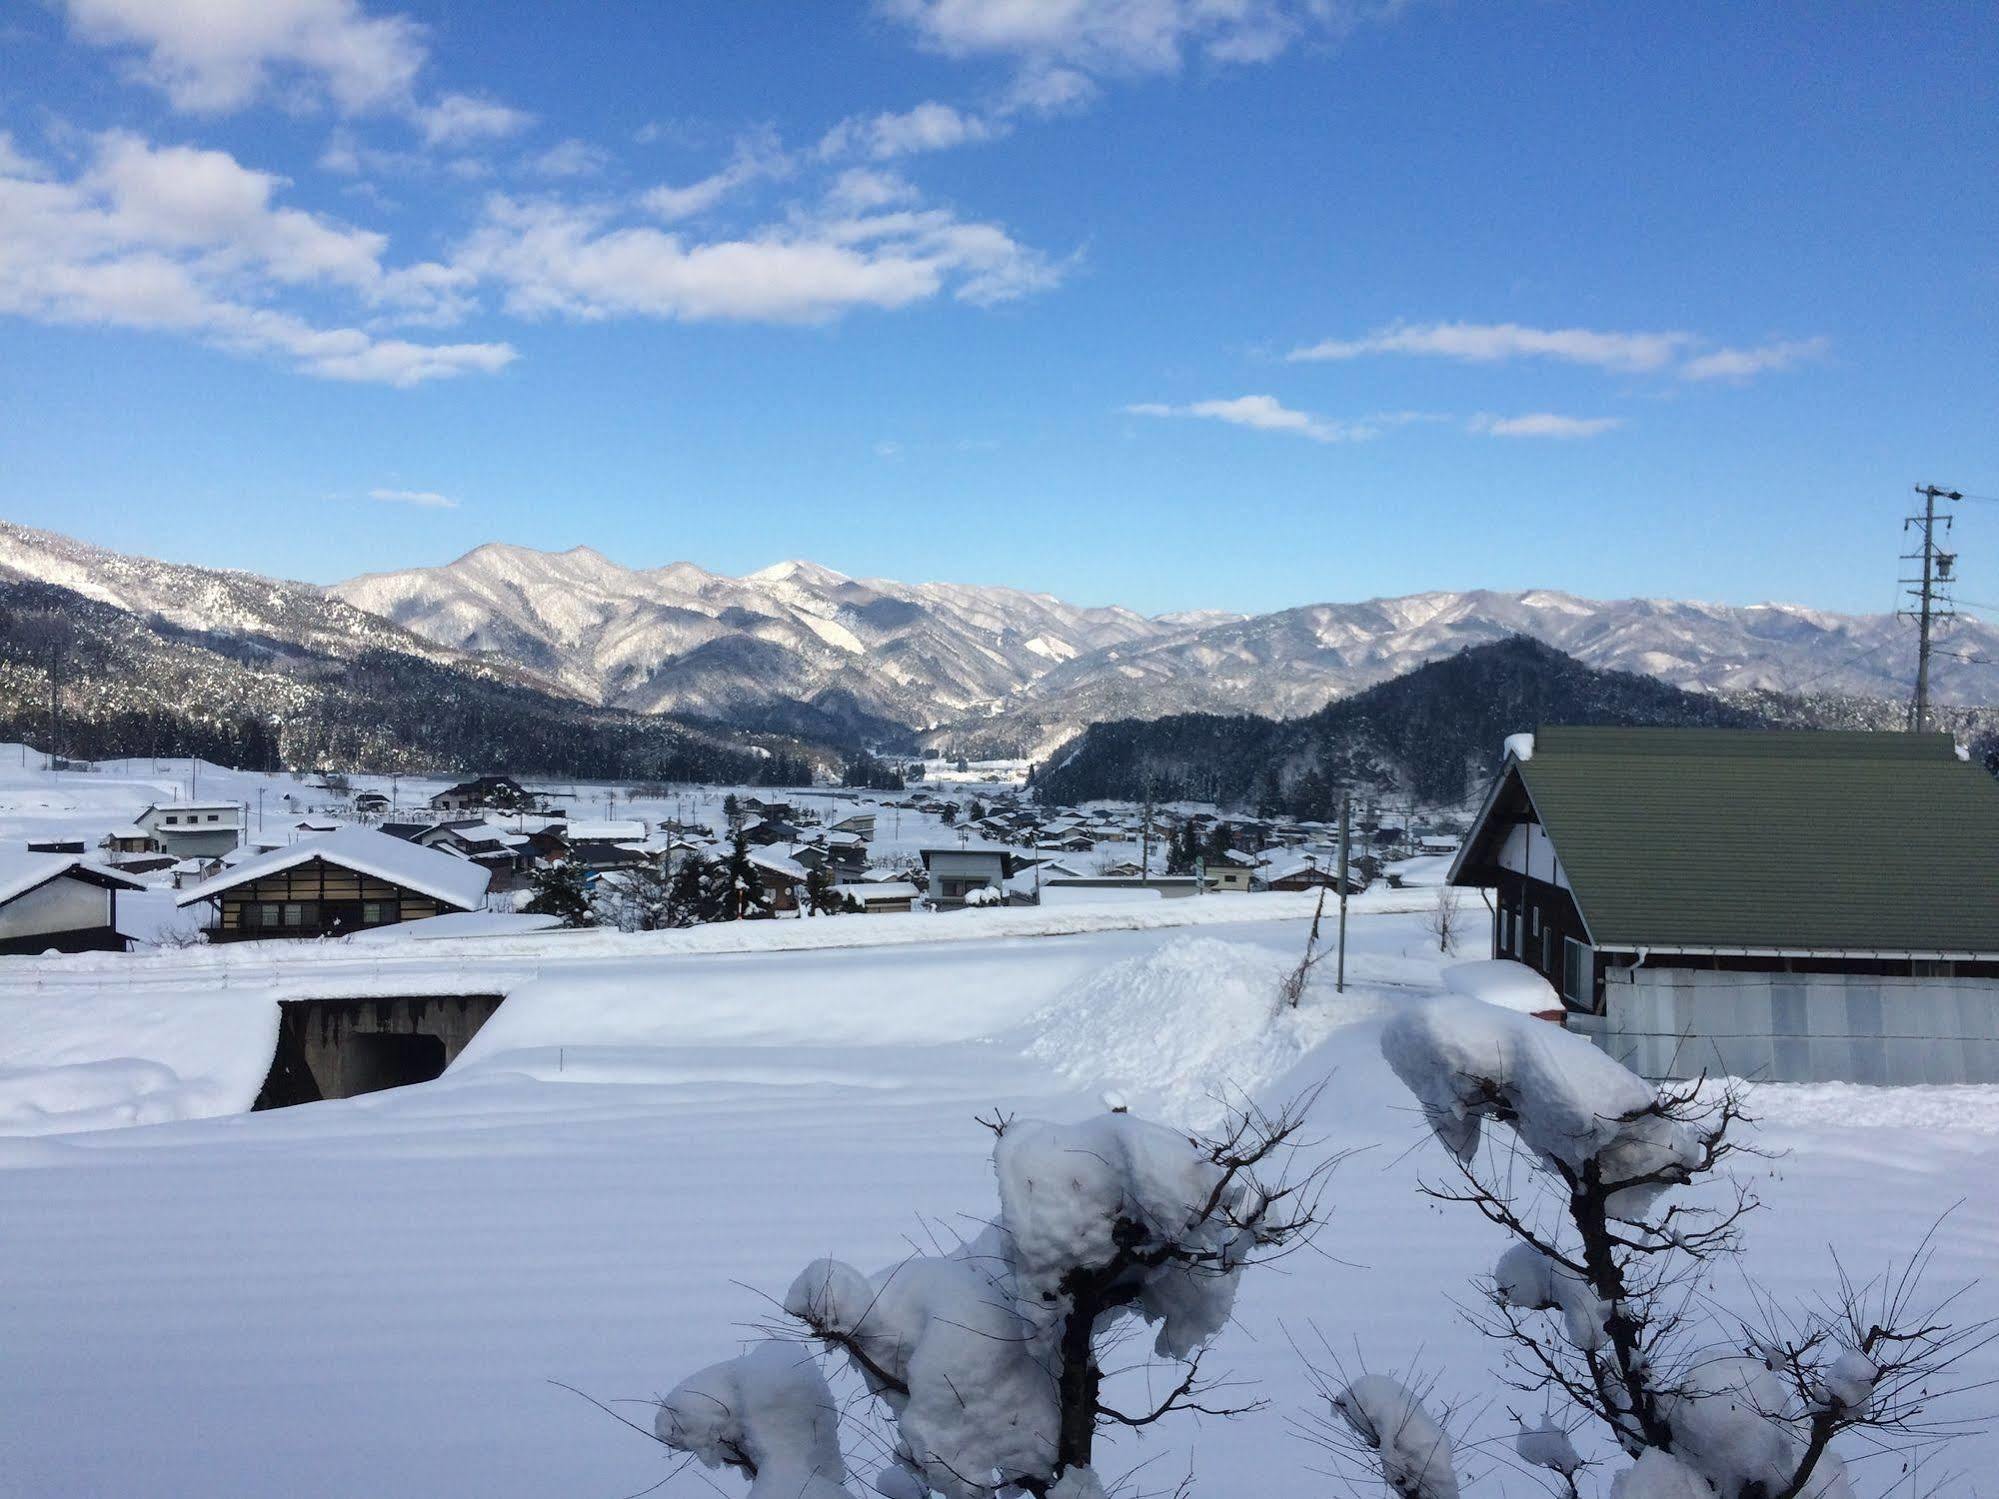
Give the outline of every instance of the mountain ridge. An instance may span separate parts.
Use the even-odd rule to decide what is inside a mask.
[[[554,553],[495,540],[440,566],[371,572],[326,587],[127,556],[58,535],[0,523],[0,577],[51,583],[186,627],[284,639],[330,655],[378,647],[504,678],[595,706],[894,749],[921,743],[976,757],[1040,758],[1091,723],[1190,712],[1296,717],[1468,647],[1517,636],[1540,640],[1594,668],[1637,672],[1685,689],[1724,694],[1815,692],[1888,702],[1906,698],[1914,655],[1912,627],[1893,615],[1849,615],[1796,604],[1730,605],[1653,597],[1603,601],[1548,588],[1439,590],[1243,615],[1202,609],[1149,616],[1115,605],[1074,605],[1050,594],[999,586],[859,578],[795,557],[734,578],[683,560],[632,569],[585,544]],[[1943,705],[1999,702],[1999,630],[1967,615],[1957,620],[1934,694]]]

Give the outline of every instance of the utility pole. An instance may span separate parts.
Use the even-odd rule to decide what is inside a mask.
[[[1931,485],[1917,485],[1914,492],[1925,500],[1922,514],[1905,518],[1904,533],[1916,527],[1921,535],[1918,553],[1903,554],[1902,560],[1920,563],[1920,577],[1901,579],[1916,605],[1897,611],[1901,617],[1917,619],[1919,627],[1918,663],[1915,691],[1909,715],[1909,727],[1916,733],[1928,732],[1930,713],[1929,683],[1933,628],[1937,622],[1955,617],[1948,591],[1956,556],[1939,548],[1936,533],[1939,520],[1948,536],[1954,517],[1937,513],[1938,500],[1961,501],[1961,493]]]
[[[1349,795],[1343,790],[1340,801],[1340,835],[1338,861],[1339,909],[1336,975],[1336,993],[1343,993],[1347,922],[1349,860]]]

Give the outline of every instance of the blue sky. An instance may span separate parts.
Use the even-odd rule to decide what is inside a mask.
[[[1999,495],[1999,13],[1979,5],[1568,4],[1547,0],[887,0],[875,4],[575,6],[340,0],[53,0],[9,9],[0,39],[0,515],[128,550],[314,579],[446,560],[487,539],[741,572],[793,555],[862,575],[1006,583],[1147,609],[1241,609],[1479,585],[1887,609],[1907,487],[1925,479]],[[1999,598],[1999,505],[1968,505],[1959,529],[1967,594]]]

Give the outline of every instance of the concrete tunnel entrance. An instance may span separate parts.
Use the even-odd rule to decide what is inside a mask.
[[[280,1001],[280,1030],[271,1066],[253,1109],[261,1110],[353,1096],[432,1080],[440,1076],[500,1005],[504,997],[495,993],[451,996],[396,996]]]

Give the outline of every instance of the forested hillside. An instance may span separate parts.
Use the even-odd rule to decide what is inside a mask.
[[[1408,795],[1431,805],[1461,801],[1475,792],[1498,759],[1505,736],[1546,722],[1751,727],[1771,721],[1766,714],[1630,673],[1596,670],[1536,640],[1517,637],[1461,651],[1295,720],[1190,713],[1153,721],[1126,720],[1096,725],[1056,753],[1035,781],[1042,799],[1064,805],[1101,797],[1188,798],[1318,818],[1335,815],[1340,789]]]
[[[194,754],[247,769],[307,768],[350,771],[491,770],[589,777],[799,783],[811,765],[794,740],[712,732],[669,718],[599,709],[522,685],[511,672],[450,665],[399,651],[370,647],[342,656],[268,637],[210,633],[139,615],[50,584],[0,582],[0,738],[45,745],[74,758]]]

